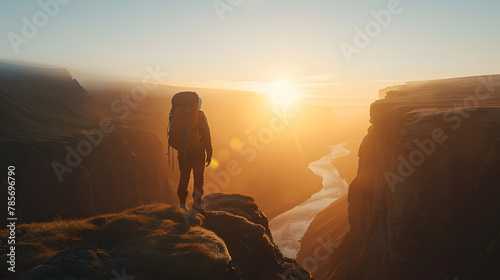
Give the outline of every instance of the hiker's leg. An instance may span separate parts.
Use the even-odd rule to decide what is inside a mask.
[[[188,194],[187,190],[191,172],[191,166],[190,161],[188,156],[179,154],[178,157],[179,166],[180,174],[180,178],[177,193],[178,196],[181,204],[185,204],[186,199]]]
[[[194,201],[193,204],[193,208],[198,209],[202,209],[202,197],[204,192],[203,189],[204,178],[205,160],[205,155],[203,154],[198,154],[193,157],[193,170],[194,184],[193,197]]]

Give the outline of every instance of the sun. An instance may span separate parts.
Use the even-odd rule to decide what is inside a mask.
[[[277,80],[270,83],[266,84],[263,91],[267,94],[276,105],[281,106],[286,106],[293,102],[297,98],[299,97],[300,93],[297,85],[293,82],[289,80],[285,79],[280,79],[282,80]]]

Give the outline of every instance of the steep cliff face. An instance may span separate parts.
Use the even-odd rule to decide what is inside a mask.
[[[321,212],[317,214],[309,226],[306,232],[300,241],[300,249],[297,255],[297,261],[301,264],[315,276],[322,275],[329,272],[330,264],[326,261],[331,253],[341,244],[343,238],[349,230],[348,211],[347,194],[336,200]]]
[[[168,186],[168,182],[162,169],[166,168],[162,161],[163,147],[162,142],[154,135],[137,131],[132,127],[127,127],[127,123],[115,117],[105,108],[96,103],[85,91],[77,81],[64,69],[52,69],[4,64],[0,64],[0,146],[0,164],[5,167],[14,166],[16,170],[17,192],[17,217],[24,222],[51,220],[56,217],[84,217],[101,213],[121,210],[154,201],[163,202],[171,202],[175,195]],[[0,178],[6,184],[3,172]]]
[[[267,223],[267,219],[258,208],[251,197],[237,194],[212,194],[205,198],[207,213],[203,215],[193,211],[186,213],[173,206],[158,204],[143,206],[118,213],[98,216],[83,220],[58,221],[49,223],[27,224],[18,227],[17,256],[24,261],[19,262],[14,279],[172,279],[181,280],[212,279],[216,280],[295,279],[306,280],[311,279],[310,274],[292,259],[283,257],[280,251],[273,242]],[[6,262],[6,246],[2,246],[0,261]],[[8,230],[1,230],[2,237],[8,234]],[[0,275],[10,277],[4,269]]]
[[[484,77],[477,77],[410,83],[387,92],[385,99],[374,102],[371,108],[371,127],[359,150],[359,167],[357,176],[350,186],[348,195],[350,232],[346,234],[341,245],[321,265],[327,269],[314,277],[323,279],[500,279],[500,173],[500,75]]]

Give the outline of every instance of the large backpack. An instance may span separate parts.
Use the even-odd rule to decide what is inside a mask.
[[[188,91],[184,92],[180,92],[174,95],[171,101],[172,102],[172,106],[169,117],[168,138],[168,144],[178,151],[183,152],[194,150],[199,147],[199,132],[197,127],[198,125],[198,107],[199,97],[196,92],[191,92]]]

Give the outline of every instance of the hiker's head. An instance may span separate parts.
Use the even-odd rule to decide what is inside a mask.
[[[201,110],[202,106],[202,101],[201,97],[199,97],[198,106],[199,110]]]

